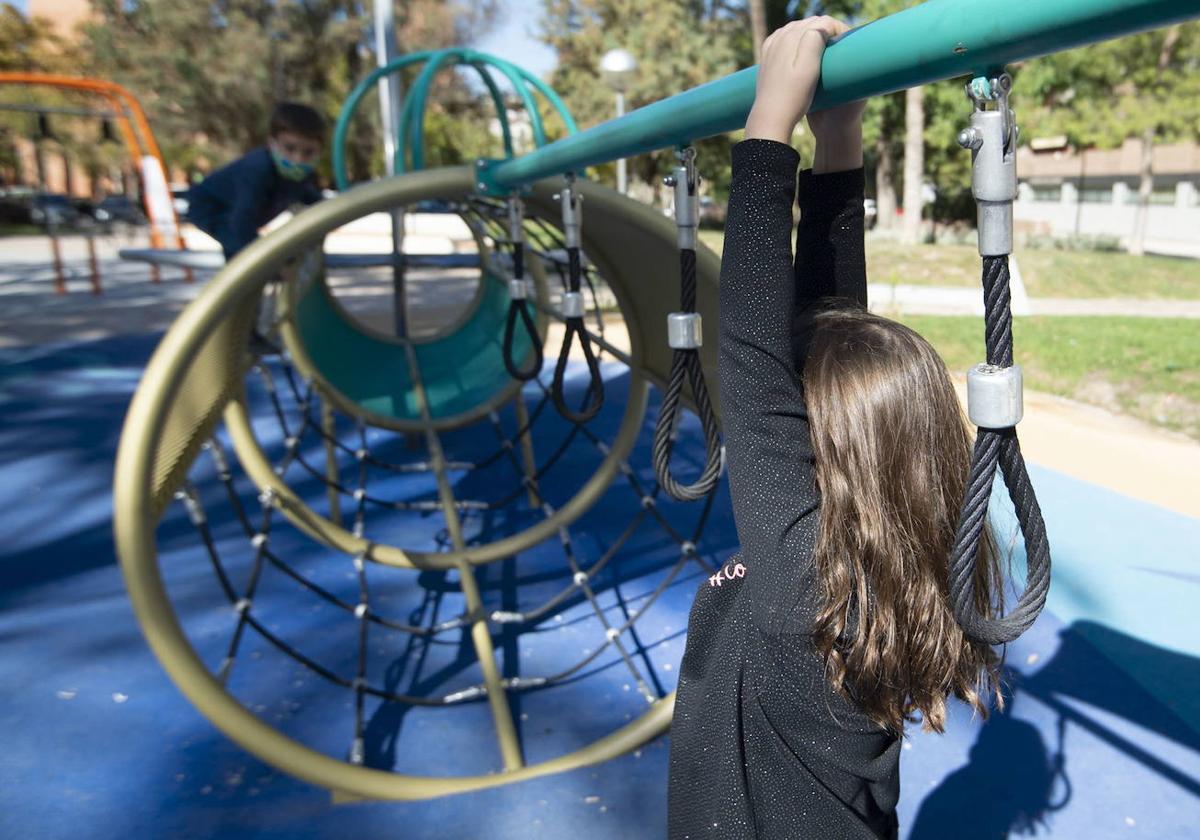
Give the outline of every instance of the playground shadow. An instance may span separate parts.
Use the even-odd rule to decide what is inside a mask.
[[[936,840],[961,836],[965,825],[970,827],[969,837],[985,839],[1037,834],[1051,826],[1053,813],[1067,807],[1072,798],[1072,752],[1066,746],[1070,729],[1081,730],[1139,763],[1175,788],[1200,797],[1199,782],[1072,701],[1115,715],[1194,751],[1200,752],[1200,719],[1177,701],[1195,697],[1200,690],[1200,659],[1164,649],[1095,622],[1079,621],[1062,630],[1056,654],[1040,669],[1030,674],[1005,670],[1007,711],[988,718],[970,751],[968,763],[951,773],[923,800],[907,836],[909,840]],[[1014,702],[1023,696],[1047,707],[1054,713],[1054,733],[1049,744],[1044,730],[1013,715]],[[1152,674],[1171,674],[1170,684],[1158,684]]]

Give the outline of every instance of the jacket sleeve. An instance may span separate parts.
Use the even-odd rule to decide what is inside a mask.
[[[234,185],[234,193],[231,200],[227,226],[221,243],[227,259],[231,258],[257,238],[260,225],[264,223],[264,216],[269,205],[271,185],[270,173],[259,166],[246,165],[242,169],[241,176]]]
[[[806,544],[813,529],[797,527],[817,506],[808,423],[792,346],[792,331],[797,288],[791,242],[798,154],[790,145],[755,138],[739,143],[732,148],[732,177],[719,291],[719,372],[727,457],[736,525],[743,553],[755,578],[754,565],[807,562],[813,546]],[[769,623],[775,595],[767,592],[755,594],[755,612]]]
[[[796,293],[796,319],[793,338],[794,362],[802,371],[811,329],[811,316],[823,305],[836,301],[838,305],[863,307],[867,306],[867,286],[864,247],[863,188],[863,169],[816,175],[806,169],[800,176],[799,199],[801,215],[796,234],[796,252],[794,268]]]

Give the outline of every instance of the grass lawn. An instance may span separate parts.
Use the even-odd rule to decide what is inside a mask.
[[[19,236],[40,235],[45,233],[45,229],[41,226],[22,224],[0,224],[0,237],[11,236]]]
[[[1015,254],[1028,294],[1033,297],[1080,298],[1126,297],[1200,300],[1200,261],[1156,256],[1135,257],[1124,253],[1043,249],[1019,249]],[[869,278],[878,283],[973,287],[980,285],[980,261],[974,245],[931,245],[909,246],[890,240],[868,237],[866,248]],[[705,230],[700,235],[704,242],[720,254],[723,232]]]
[[[1200,322],[1193,320],[1095,316],[1091,317],[1022,317],[1014,321],[1015,356],[1022,369],[1027,387],[1092,404],[1200,438]],[[903,316],[901,320],[925,336],[943,357],[956,379],[984,356],[982,319],[975,317]]]

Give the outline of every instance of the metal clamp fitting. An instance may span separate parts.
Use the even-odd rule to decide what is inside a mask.
[[[582,292],[565,292],[562,296],[562,301],[561,310],[564,318],[582,318],[584,314],[584,304]]]
[[[514,195],[509,197],[507,201],[507,206],[510,242],[515,243],[523,242],[524,205],[520,198]]]
[[[674,213],[677,226],[678,246],[682,249],[696,249],[699,220],[699,201],[698,188],[700,179],[695,166],[695,148],[689,146],[681,149],[676,153],[680,164],[674,168],[672,174],[664,178],[664,183],[674,188]]]
[[[528,281],[521,279],[509,279],[508,284],[509,296],[514,301],[527,299],[529,292]]]
[[[980,363],[967,373],[967,391],[968,417],[973,424],[981,428],[1000,429],[1015,427],[1023,417],[1023,380],[1020,366],[1001,367]]]
[[[673,349],[696,349],[702,346],[702,319],[699,313],[674,312],[667,316],[667,334],[669,347]]]
[[[562,223],[566,248],[580,248],[580,234],[582,222],[582,195],[575,189],[575,178],[573,174],[568,174],[565,179],[565,188],[554,197],[561,202]]]
[[[1017,196],[1016,152],[1017,128],[1007,101],[1012,79],[1006,73],[995,79],[976,78],[965,87],[974,107],[969,126],[958,134],[958,144],[972,151],[972,192],[977,202],[979,253],[983,256],[1000,256],[1012,253],[1012,203]],[[983,110],[987,102],[996,102],[996,109]]]

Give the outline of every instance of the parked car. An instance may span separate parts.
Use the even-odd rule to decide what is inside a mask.
[[[20,194],[6,194],[0,196],[0,224],[17,225],[29,225],[34,224],[32,212],[32,205],[31,196]]]
[[[865,229],[871,230],[875,225],[877,220],[877,207],[876,200],[871,198],[865,198],[863,203],[864,211],[864,219]]]
[[[125,195],[109,195],[100,201],[95,210],[95,218],[99,223],[110,224],[117,222],[133,225],[146,224],[146,217],[139,203],[134,199]]]
[[[176,214],[180,219],[186,218],[189,207],[189,196],[191,187],[187,185],[172,184],[170,188],[173,206]]]
[[[726,206],[709,196],[701,196],[699,200],[699,219],[701,227],[723,227],[726,219]]]
[[[72,198],[71,203],[79,215],[76,224],[82,226],[87,226],[94,225],[97,220],[97,204],[88,199],[76,198]]]
[[[76,227],[86,225],[86,215],[72,198],[64,194],[46,193],[36,193],[31,196],[31,223],[53,227]]]

